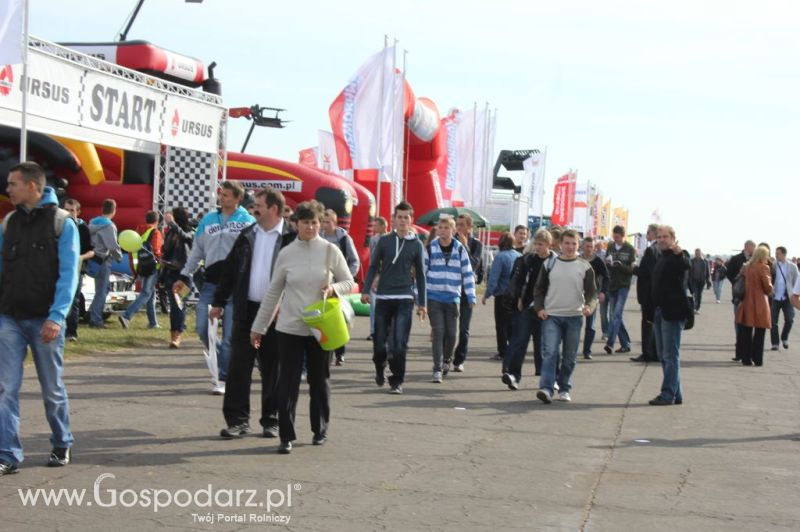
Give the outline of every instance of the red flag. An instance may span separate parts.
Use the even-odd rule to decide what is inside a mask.
[[[566,174],[558,179],[554,189],[554,197],[553,210],[550,222],[554,225],[564,226],[568,224],[572,200],[569,199],[570,179],[570,174]]]
[[[345,95],[343,90],[337,97],[331,105],[329,109],[329,115],[334,137],[337,159],[340,170],[348,170],[353,168],[349,147],[345,138],[343,124],[345,104]]]
[[[299,152],[299,164],[315,168],[318,167],[317,160],[316,149],[312,147],[304,149]]]

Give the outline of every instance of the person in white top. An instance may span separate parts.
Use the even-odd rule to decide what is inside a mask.
[[[275,265],[270,286],[263,299],[251,329],[250,340],[254,348],[259,349],[263,338],[274,319],[280,301],[280,311],[275,324],[280,372],[278,384],[278,405],[280,445],[278,452],[284,454],[292,453],[292,443],[296,438],[294,423],[304,356],[307,360],[307,378],[310,396],[310,421],[314,436],[312,442],[315,446],[326,443],[330,412],[330,397],[329,368],[332,352],[324,351],[303,318],[303,309],[325,296],[329,297],[350,292],[355,285],[346,261],[338,246],[321,238],[319,232],[324,209],[319,202],[312,200],[298,205],[295,214],[298,230],[298,238],[281,252]]]
[[[798,281],[798,267],[786,258],[787,254],[786,247],[778,246],[775,252],[776,263],[773,278],[774,293],[771,310],[772,318],[771,336],[772,350],[778,351],[780,341],[784,349],[788,349],[789,336],[794,318],[794,309],[791,303],[791,294]],[[781,311],[784,316],[784,323],[779,335],[778,322]]]

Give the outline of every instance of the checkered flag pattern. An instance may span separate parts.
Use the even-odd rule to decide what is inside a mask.
[[[185,207],[191,217],[195,218],[204,214],[212,207],[211,200],[216,189],[217,167],[216,163],[217,154],[184,149],[180,148],[168,147],[166,155],[166,173],[164,181],[164,207],[169,209],[179,206]]]

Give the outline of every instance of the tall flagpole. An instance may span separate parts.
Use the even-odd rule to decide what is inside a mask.
[[[407,58],[408,52],[405,48],[403,51],[403,62],[400,94],[401,100],[401,109],[398,128],[401,133],[401,162],[400,177],[403,187],[403,201],[408,197],[408,181],[405,177],[405,173],[409,160],[409,155],[406,150],[406,142],[409,136],[405,134],[405,119],[404,115],[405,109],[405,84],[407,78],[406,74],[407,68]]]
[[[397,132],[396,101],[395,103],[397,77],[396,72],[397,61],[396,60],[396,52],[398,40],[394,38],[393,50],[392,67],[391,74],[392,86],[391,107],[392,109],[390,127],[391,127],[391,164],[392,172],[390,184],[390,212],[392,212],[395,202],[397,184],[396,167],[397,163],[396,158],[396,138]]]
[[[472,163],[472,178],[470,182],[470,196],[472,205],[468,207],[478,208],[480,204],[476,204],[476,199],[474,196],[474,183],[476,176],[476,168],[477,159],[476,161],[477,129],[477,101],[474,102],[473,117],[473,133],[472,154],[473,158]]]
[[[544,153],[542,168],[542,183],[540,197],[540,212],[539,210],[540,218],[540,223],[539,227],[544,227],[544,206],[545,184],[546,184],[545,177],[546,168],[547,150],[547,146],[545,146]]]
[[[21,163],[27,160],[27,111],[28,89],[28,43],[29,39],[28,30],[29,6],[29,0],[25,0],[23,6],[23,67],[21,84],[22,92],[22,107],[20,137],[20,150],[19,159]]]
[[[384,91],[385,66],[384,62],[386,58],[382,57],[381,67],[382,69],[380,81],[381,95],[379,130],[379,138],[383,140],[383,123]],[[376,189],[376,199],[377,203],[376,208],[376,218],[380,216],[381,208],[381,190],[383,169],[381,166],[378,170]],[[388,46],[388,35],[384,35],[384,54]]]

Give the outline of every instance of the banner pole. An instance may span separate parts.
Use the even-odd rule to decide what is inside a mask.
[[[28,58],[29,36],[28,32],[29,4],[29,0],[25,0],[23,6],[23,43],[23,66],[21,83],[22,95],[22,106],[20,134],[20,142],[19,159],[21,163],[27,161],[27,113],[28,91]]]
[[[384,171],[382,167],[382,163],[380,160],[381,167],[377,169],[378,171],[376,186],[376,218],[380,216],[381,210],[381,201],[382,175]],[[379,138],[383,140],[383,121],[384,91],[384,84],[385,72],[382,71],[380,82],[380,89],[381,95],[379,113],[380,113],[379,132]],[[388,35],[384,34],[384,53],[388,46]],[[385,58],[382,57],[382,62],[381,64],[382,70],[385,69]]]

